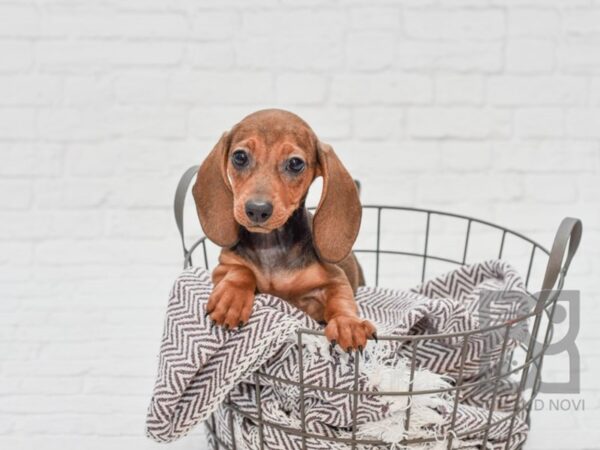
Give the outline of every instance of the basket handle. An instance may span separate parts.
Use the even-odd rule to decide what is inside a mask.
[[[186,195],[190,184],[192,180],[196,175],[199,169],[199,165],[196,165],[189,168],[184,172],[179,181],[176,190],[174,200],[174,210],[175,220],[181,240],[184,256],[187,260],[188,254],[188,250],[186,247],[184,236],[184,230],[183,215]]]
[[[542,289],[538,303],[538,306],[544,303],[550,291],[555,285],[559,275],[565,276],[573,257],[576,252],[580,242],[582,234],[582,223],[580,219],[570,217],[566,217],[562,221],[558,229],[550,252],[547,266],[542,285]]]

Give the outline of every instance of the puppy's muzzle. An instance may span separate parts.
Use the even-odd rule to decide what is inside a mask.
[[[271,217],[273,210],[273,206],[270,202],[257,200],[250,200],[245,203],[245,211],[247,216],[252,222],[257,223],[263,223]]]

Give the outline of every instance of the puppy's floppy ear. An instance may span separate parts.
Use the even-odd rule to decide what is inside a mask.
[[[313,220],[313,241],[319,257],[326,262],[336,263],[342,260],[349,254],[356,239],[360,226],[362,211],[357,188],[352,178],[330,146],[319,141],[317,152],[320,172],[323,177],[322,195]]]
[[[226,131],[199,168],[197,178],[192,190],[200,223],[205,235],[212,241],[222,247],[231,247],[237,243],[239,227],[233,216],[233,194],[226,173],[227,154],[229,145],[229,135]]]

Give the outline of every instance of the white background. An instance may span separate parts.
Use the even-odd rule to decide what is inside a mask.
[[[0,0],[0,447],[8,449],[138,449],[159,447],[144,437],[144,419],[153,384],[164,309],[169,288],[180,267],[180,250],[170,207],[176,182],[183,169],[200,162],[223,132],[248,113],[265,106],[280,106],[297,112],[311,124],[321,138],[331,143],[354,176],[363,182],[363,201],[436,208],[469,214],[509,226],[548,245],[562,216],[576,215],[584,220],[584,239],[566,285],[582,291],[582,324],[578,341],[582,359],[582,394],[564,398],[585,399],[585,411],[536,411],[528,449],[600,449],[600,332],[597,288],[600,265],[600,2],[592,0],[363,0],[343,1],[314,0],[202,1],[168,0]],[[199,430],[170,447],[185,449],[203,449],[205,440]],[[562,378],[566,368],[548,365],[547,379]]]

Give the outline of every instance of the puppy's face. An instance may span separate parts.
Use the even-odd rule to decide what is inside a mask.
[[[233,214],[236,222],[251,232],[266,233],[283,226],[292,213],[300,206],[306,195],[309,187],[317,174],[317,140],[311,129],[296,116],[278,113],[256,117],[249,117],[236,126],[231,132],[230,143],[227,151],[225,171],[233,193]]]
[[[361,207],[355,183],[333,150],[329,145],[319,141],[313,131],[301,118],[287,111],[276,109],[258,111],[248,116],[223,135],[199,168],[193,193],[200,222],[207,237],[222,247],[233,247],[239,240],[239,230],[241,226],[252,232],[267,233],[284,225],[294,211],[303,203],[312,180],[318,176],[323,176],[323,188],[320,201],[313,218],[312,235],[315,249],[322,261],[336,264],[348,255],[355,240],[360,226]]]

